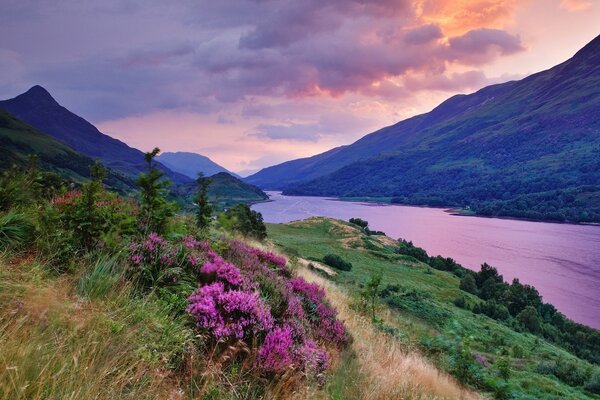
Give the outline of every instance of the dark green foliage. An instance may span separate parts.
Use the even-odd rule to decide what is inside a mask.
[[[198,190],[196,198],[196,202],[197,207],[196,214],[196,223],[199,229],[204,229],[208,227],[212,218],[212,207],[208,199],[207,192],[208,194],[208,188],[211,182],[209,178],[206,178],[202,175],[200,173],[196,181],[198,186]]]
[[[143,233],[155,232],[161,235],[165,230],[168,219],[175,214],[175,205],[167,200],[169,181],[163,178],[164,173],[157,168],[154,159],[159,153],[160,149],[154,147],[154,150],[145,154],[145,160],[147,164],[147,172],[140,174],[136,182],[140,189],[141,194],[140,209],[138,220],[139,227]]]
[[[102,182],[107,175],[107,170],[97,161],[91,168],[91,172],[92,180],[84,185],[81,190],[81,198],[77,203],[68,219],[69,224],[75,235],[79,240],[82,248],[88,250],[98,242],[102,233],[107,231],[106,221],[100,211],[96,204],[103,190],[103,186]]]
[[[474,275],[470,273],[464,276],[460,281],[459,287],[460,289],[469,293],[476,294],[478,293],[478,290]]]
[[[464,296],[458,296],[460,297],[456,297],[453,302],[454,305],[460,308],[467,308],[467,302]]]
[[[364,229],[368,229],[368,221],[363,220],[359,218],[350,218],[349,221],[351,223],[358,226],[364,230]]]
[[[455,354],[451,359],[451,373],[460,381],[467,384],[472,385],[477,387],[482,385],[481,366],[476,363],[474,356],[471,351],[469,340],[465,339],[462,343],[459,344],[455,350]]]
[[[597,370],[591,377],[585,385],[585,390],[592,393],[599,394],[600,394],[600,371]]]
[[[335,254],[328,254],[323,258],[323,262],[328,265],[336,269],[343,271],[350,271],[352,268],[352,264],[342,259],[339,255]]]
[[[491,299],[481,303],[479,303],[474,306],[472,312],[480,314],[484,314],[494,319],[499,320],[505,320],[509,318],[510,314],[507,308],[502,304],[497,303],[495,300]]]
[[[522,327],[528,331],[532,333],[539,333],[541,329],[541,320],[536,310],[533,306],[528,306],[520,312],[517,316],[517,320]]]
[[[546,375],[553,375],[563,382],[571,386],[580,386],[585,384],[591,377],[591,371],[572,361],[561,359],[557,360],[545,361],[539,363],[536,367],[536,372]]]
[[[412,241],[407,241],[403,239],[398,239],[398,246],[396,252],[399,254],[407,255],[413,257],[418,260],[423,262],[427,262],[429,258],[425,250],[419,247],[413,245]]]
[[[18,248],[27,244],[33,233],[34,227],[31,221],[26,215],[11,211],[0,217],[0,252],[10,248]]]
[[[231,228],[245,236],[261,240],[265,239],[267,235],[266,230],[261,213],[250,209],[249,205],[243,204],[239,204],[224,212],[224,216],[227,221],[224,223],[231,225]]]

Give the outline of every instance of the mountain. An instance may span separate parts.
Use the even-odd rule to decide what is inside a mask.
[[[34,86],[26,92],[10,100],[0,101],[0,109],[4,109],[22,121],[62,142],[76,151],[94,159],[99,158],[105,165],[130,177],[135,177],[146,170],[146,165],[144,161],[144,153],[139,150],[132,148],[120,141],[102,133],[93,125],[84,119],[71,112],[56,101],[47,90],[40,86]],[[158,165],[174,183],[182,183],[191,181],[188,177],[173,171],[163,165]]]
[[[15,165],[21,167],[26,165],[30,155],[37,155],[41,169],[53,171],[72,181],[81,183],[90,177],[90,166],[95,162],[91,158],[74,151],[45,133],[41,132],[17,119],[5,111],[0,110],[0,171]],[[105,182],[108,186],[120,191],[130,191],[135,185],[130,178],[112,170],[110,170]]]
[[[217,210],[221,210],[237,204],[243,203],[248,204],[267,200],[269,196],[256,186],[248,184],[237,178],[225,172],[221,172],[209,177],[210,183],[208,190],[208,197],[210,202]],[[197,189],[196,182],[178,186],[175,190],[178,195],[185,200],[183,206],[188,207],[193,204]]]
[[[160,154],[156,159],[171,170],[179,173],[193,179],[197,178],[200,172],[205,176],[211,176],[220,172],[224,172],[239,178],[238,176],[219,165],[207,157],[196,153],[186,152],[166,152]]]
[[[577,221],[600,221],[600,35],[564,63],[521,80],[486,87],[470,95],[457,95],[447,100],[428,113],[413,117],[368,135],[348,146],[337,148],[313,157],[289,162],[265,169],[245,180],[265,188],[285,189],[286,194],[313,195],[393,197],[399,203],[468,207],[481,214]]]

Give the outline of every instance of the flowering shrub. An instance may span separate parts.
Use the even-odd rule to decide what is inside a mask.
[[[197,272],[197,267],[201,262],[201,256],[197,249],[203,251],[208,245],[202,242],[194,241],[188,237],[184,238],[180,243],[171,243],[152,231],[146,239],[140,242],[130,243],[130,274],[142,289],[149,289],[153,287],[161,287],[175,284],[182,280],[194,280]]]
[[[194,317],[199,328],[204,329],[220,341],[229,337],[234,337],[238,339],[248,339],[250,335],[265,331],[271,328],[274,323],[268,308],[262,301],[257,293],[246,292],[237,290],[226,290],[224,284],[219,281],[202,287],[189,297],[188,313]]]
[[[221,241],[211,245],[188,236],[175,243],[168,242],[156,233],[150,233],[144,241],[131,244],[130,262],[132,271],[136,271],[143,287],[169,287],[185,277],[191,277],[199,286],[188,298],[186,311],[206,338],[217,346],[221,343],[233,343],[240,340],[258,350],[252,355],[259,370],[266,374],[280,375],[289,370],[308,375],[319,375],[328,368],[329,358],[327,349],[344,345],[346,341],[346,332],[342,323],[337,319],[335,310],[327,303],[323,289],[300,278],[294,278],[286,265],[286,259],[276,254],[251,247],[240,241]]]

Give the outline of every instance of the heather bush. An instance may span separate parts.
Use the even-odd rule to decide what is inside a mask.
[[[336,311],[326,302],[324,289],[301,278],[293,277],[286,265],[286,259],[276,254],[249,246],[243,242],[222,240],[213,248],[206,246],[193,246],[201,263],[197,267],[199,287],[188,299],[187,311],[193,318],[199,331],[217,346],[221,343],[234,343],[241,340],[257,350],[250,355],[259,371],[270,376],[280,376],[289,371],[307,376],[320,377],[329,364],[328,348],[343,346],[347,340],[346,330],[337,317]],[[221,250],[220,255],[214,248]]]

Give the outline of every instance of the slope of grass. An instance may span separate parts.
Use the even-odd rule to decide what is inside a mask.
[[[455,306],[453,300],[463,295],[469,302],[478,302],[477,298],[460,290],[458,278],[447,272],[434,270],[412,258],[394,254],[391,239],[379,236],[366,236],[358,229],[347,223],[323,218],[312,218],[308,220],[286,224],[268,224],[268,231],[270,239],[281,248],[307,259],[320,259],[328,253],[338,254],[354,265],[350,272],[340,272],[334,277],[326,278],[331,282],[328,286],[321,273],[320,281],[329,288],[334,283],[347,293],[357,294],[374,273],[381,272],[383,276],[382,287],[397,285],[403,295],[400,302],[392,307],[385,306],[382,299],[378,315],[383,319],[374,325],[391,334],[400,348],[415,350],[427,355],[431,363],[447,371],[456,372],[456,351],[467,343],[474,357],[480,360],[480,365],[472,378],[478,380],[476,384],[484,390],[497,390],[488,382],[495,382],[495,387],[506,387],[505,392],[513,398],[534,399],[587,399],[600,397],[585,391],[581,385],[571,386],[543,369],[543,365],[552,361],[560,364],[576,366],[577,371],[592,371],[595,367],[563,350],[535,336],[517,331],[492,319]],[[503,357],[509,359],[510,377],[506,383],[499,377],[498,362]]]

